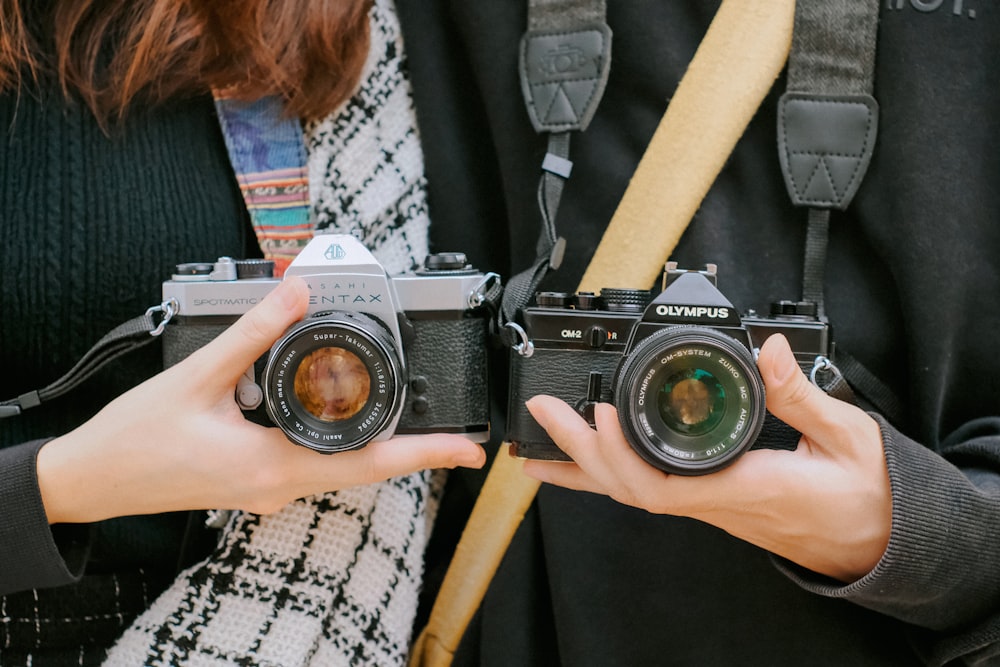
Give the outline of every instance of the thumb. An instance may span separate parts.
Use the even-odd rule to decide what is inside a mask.
[[[244,314],[232,325],[210,343],[194,354],[210,356],[212,366],[219,368],[230,368],[240,374],[267,351],[289,326],[303,317],[308,306],[308,287],[302,279],[297,277],[286,277],[258,304]]]
[[[800,368],[786,338],[779,333],[768,338],[761,347],[757,362],[758,368],[765,383],[767,408],[776,417],[798,431],[807,435],[836,422],[842,417],[842,409],[848,405],[829,396],[810,381]]]

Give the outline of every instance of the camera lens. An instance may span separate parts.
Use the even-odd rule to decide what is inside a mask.
[[[391,335],[381,322],[362,313],[338,312],[322,313],[293,325],[272,348],[265,367],[263,384],[266,408],[271,419],[294,442],[325,453],[332,453],[361,447],[389,426],[397,414],[403,388],[403,369]]]
[[[623,429],[634,450],[653,466],[670,473],[692,475],[711,473],[728,465],[756,440],[765,419],[764,387],[749,349],[733,338],[716,330],[697,326],[672,326],[658,330],[643,340],[622,360],[615,378],[614,395]]]

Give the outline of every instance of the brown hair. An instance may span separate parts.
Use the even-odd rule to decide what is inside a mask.
[[[350,95],[357,83],[369,49],[368,14],[372,0],[53,0],[47,4],[34,0],[0,0],[0,90],[19,89],[26,75],[35,80],[43,73],[54,73],[66,96],[77,96],[101,119],[121,118],[134,100],[155,104],[179,96],[205,92],[210,89],[225,90],[227,95],[248,100],[275,93],[286,97],[288,112],[312,120],[327,114]],[[42,16],[34,17],[33,2],[51,6]]]

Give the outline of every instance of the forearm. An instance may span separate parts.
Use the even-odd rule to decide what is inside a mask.
[[[90,529],[86,526],[64,526],[50,527],[40,493],[36,473],[36,456],[45,441],[37,441],[0,450],[0,506],[3,518],[0,522],[0,594],[33,588],[50,587],[69,583],[78,579],[82,573],[89,547],[87,536]]]
[[[886,553],[870,573],[847,586],[782,562],[781,567],[802,586],[821,595],[843,598],[925,629],[917,638],[932,665],[940,663],[987,647],[1000,630],[1000,498],[995,475],[988,475],[987,462],[983,460],[972,477],[939,455],[910,440],[880,420],[893,501],[892,532]]]

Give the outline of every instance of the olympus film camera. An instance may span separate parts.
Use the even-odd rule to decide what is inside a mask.
[[[361,242],[351,235],[316,235],[289,266],[284,275],[303,277],[311,293],[306,317],[293,325],[252,368],[247,369],[236,388],[236,399],[251,421],[280,427],[291,441],[325,454],[348,450],[401,433],[455,432],[481,443],[489,438],[489,408],[487,362],[488,307],[500,290],[499,277],[472,269],[462,253],[440,253],[428,256],[421,271],[391,277]],[[215,263],[177,265],[177,273],[163,283],[163,301],[174,300],[177,310],[164,332],[164,365],[171,366],[210,341],[279,284],[270,261],[221,258]]]
[[[777,332],[786,335],[803,371],[808,373],[818,357],[831,358],[833,345],[828,324],[816,317],[814,303],[781,301],[773,305],[771,317],[763,318],[751,312],[742,317],[716,286],[716,266],[697,271],[680,269],[671,261],[664,272],[662,292],[650,301],[648,290],[603,289],[599,296],[589,293],[538,293],[535,306],[522,309],[526,337],[533,349],[530,355],[512,355],[507,434],[517,456],[536,459],[569,460],[531,416],[524,405],[526,399],[542,393],[562,398],[592,422],[592,406],[599,401],[615,404],[624,433],[634,450],[648,463],[668,473],[688,475],[708,474],[727,466],[751,446],[795,449],[799,434],[766,412],[764,383],[756,367],[755,352],[767,337]]]

